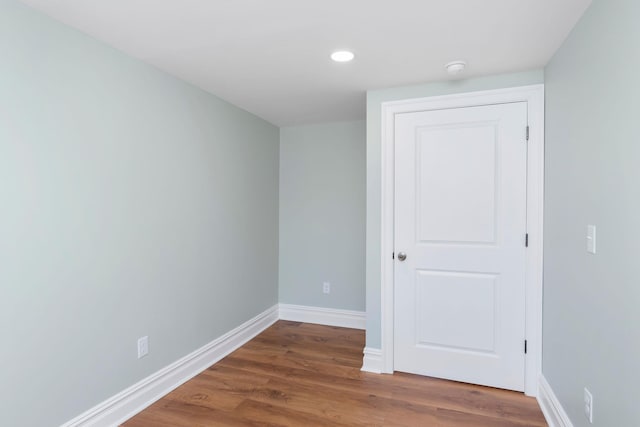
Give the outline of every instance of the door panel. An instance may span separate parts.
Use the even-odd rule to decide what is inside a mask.
[[[423,242],[452,242],[495,243],[496,209],[495,210],[496,190],[495,163],[496,149],[495,145],[496,131],[495,126],[489,123],[457,128],[439,126],[418,128],[417,157],[417,173],[418,223],[418,234]],[[440,182],[437,186],[429,184],[433,182]]]
[[[416,327],[416,341],[418,346],[437,348],[456,348],[462,350],[490,353],[495,353],[496,319],[497,275],[483,274],[423,271],[417,271],[415,304],[422,309],[417,312]],[[465,299],[459,299],[458,295],[466,295]]]
[[[405,262],[396,259],[394,273],[394,366],[396,370],[516,390],[524,389],[525,272],[526,194],[526,147],[527,103],[506,104],[400,114],[395,119],[395,249],[408,255]]]

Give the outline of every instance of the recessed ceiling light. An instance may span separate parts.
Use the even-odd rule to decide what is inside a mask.
[[[468,64],[464,61],[454,61],[449,63],[445,65],[445,67],[448,73],[453,76],[457,75],[463,72]]]
[[[347,51],[337,51],[331,54],[331,59],[336,62],[348,62],[353,60],[355,56],[353,52]]]

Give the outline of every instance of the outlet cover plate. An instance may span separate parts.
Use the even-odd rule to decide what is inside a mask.
[[[138,359],[139,359],[147,355],[149,351],[148,342],[148,336],[145,336],[138,339],[138,347],[137,345],[138,351]]]
[[[323,285],[323,293],[326,294],[330,294],[330,289],[331,285],[330,282],[324,282]]]
[[[586,418],[588,419],[590,423],[593,423],[593,397],[590,391],[586,388],[584,390],[584,410]]]

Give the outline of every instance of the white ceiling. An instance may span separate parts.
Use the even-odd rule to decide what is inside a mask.
[[[202,0],[22,0],[27,4],[63,22],[216,95],[273,123],[281,126],[364,118],[366,90],[449,79],[443,64],[459,58],[468,61],[467,77],[539,68],[545,66],[592,0]],[[330,52],[339,49],[352,49],[357,57],[352,63],[339,64],[329,61]]]

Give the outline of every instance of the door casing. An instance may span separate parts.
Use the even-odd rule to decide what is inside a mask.
[[[381,279],[381,361],[383,373],[394,373],[394,261],[392,257],[395,250],[394,245],[394,133],[395,115],[403,113],[521,102],[528,102],[528,120],[529,130],[527,176],[527,232],[529,236],[525,270],[526,306],[526,327],[527,353],[525,357],[525,394],[529,396],[537,396],[539,378],[541,374],[542,346],[543,209],[544,195],[544,84],[512,88],[388,102],[382,104],[382,180]]]

